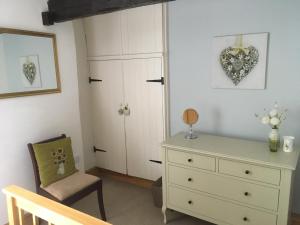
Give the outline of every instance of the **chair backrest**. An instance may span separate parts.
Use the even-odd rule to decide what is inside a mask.
[[[36,188],[37,193],[39,193],[39,191],[41,183],[39,171],[36,158],[35,155],[32,142],[27,145],[29,150],[29,151],[32,162],[34,173],[35,178]],[[46,143],[54,141],[61,139],[66,138],[66,136],[67,135],[63,134],[60,136],[49,139],[38,142],[36,144]]]

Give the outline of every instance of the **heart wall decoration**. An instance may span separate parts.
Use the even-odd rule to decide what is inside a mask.
[[[31,85],[32,85],[35,79],[36,75],[36,67],[34,63],[29,61],[28,61],[23,64],[23,73],[24,75]]]
[[[38,55],[30,55],[26,56],[20,57],[20,67],[21,77],[20,81],[22,81],[22,86],[25,88],[35,89],[36,88],[41,88],[42,84],[41,79],[40,68],[39,63],[39,59]]]
[[[243,34],[223,36],[214,37],[213,41],[212,68],[212,87],[215,88],[248,89],[265,89],[266,67],[268,39],[268,33],[259,33],[257,34]]]

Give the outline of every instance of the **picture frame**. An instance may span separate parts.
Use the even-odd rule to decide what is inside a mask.
[[[211,84],[213,88],[226,89],[247,89],[258,90],[265,89],[266,85],[267,60],[268,48],[269,33],[265,32],[263,33],[235,34],[233,35],[216,36],[213,38],[212,49],[212,62],[211,66],[212,75]]]
[[[57,51],[56,34],[40,32],[6,28],[0,28],[0,98],[8,98],[56,93],[61,93],[61,85]]]

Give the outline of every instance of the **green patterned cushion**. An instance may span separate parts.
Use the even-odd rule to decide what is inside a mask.
[[[33,147],[38,166],[39,171],[40,175],[41,185],[43,187],[49,186],[48,185],[64,178],[76,172],[77,171],[74,160],[71,143],[71,138],[64,138],[56,141],[46,143],[38,144],[34,144]]]

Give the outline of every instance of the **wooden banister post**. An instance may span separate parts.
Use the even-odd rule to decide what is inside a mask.
[[[7,195],[7,205],[8,215],[9,225],[20,225],[19,218],[19,214],[18,209],[16,205],[16,201],[15,198],[11,197],[12,196]]]
[[[48,222],[49,225],[90,225],[112,225],[81,212],[46,198],[22,188],[13,185],[5,188],[3,191],[6,195],[7,199],[7,207],[8,211],[9,225],[24,225],[24,212],[29,212],[32,216],[32,220],[34,225],[38,225],[39,217]]]
[[[32,213],[32,217],[33,225],[39,225],[39,218],[37,217],[33,214]]]
[[[24,210],[20,208],[18,208],[19,220],[19,224],[21,225],[25,225],[24,216]]]

